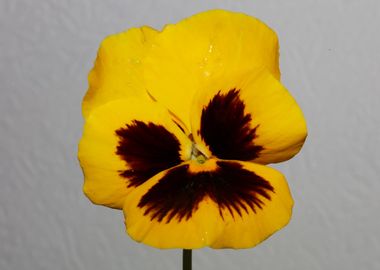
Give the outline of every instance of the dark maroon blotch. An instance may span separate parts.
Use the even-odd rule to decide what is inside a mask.
[[[144,215],[150,215],[151,220],[156,220],[160,222],[166,217],[167,224],[175,217],[179,222],[183,219],[188,220],[197,209],[200,202],[207,196],[218,204],[221,217],[223,218],[223,210],[228,210],[232,216],[237,215],[242,216],[242,211],[248,212],[248,208],[255,212],[257,208],[261,208],[265,205],[261,198],[271,199],[269,193],[275,191],[268,181],[250,171],[243,169],[241,165],[236,162],[218,161],[216,170],[213,171],[194,173],[189,172],[189,165],[184,165],[176,167],[168,171],[165,176],[144,195],[137,206],[145,209]]]
[[[116,134],[119,138],[119,143],[117,147],[116,154],[120,156],[126,162],[131,169],[120,171],[120,175],[128,179],[128,186],[138,186],[159,172],[179,164],[181,162],[180,153],[180,144],[178,140],[175,136],[162,126],[151,123],[145,123],[141,121],[134,120],[131,124],[127,124],[126,127],[116,130]]]
[[[212,152],[217,157],[223,159],[252,160],[258,157],[259,153],[263,148],[262,146],[256,145],[252,142],[256,137],[257,125],[255,128],[251,128],[250,123],[252,119],[251,114],[245,112],[245,104],[239,97],[240,90],[233,89],[225,94],[218,93],[202,111],[201,122],[199,133]]]

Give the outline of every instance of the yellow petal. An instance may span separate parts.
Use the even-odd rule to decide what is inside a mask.
[[[132,98],[128,99],[112,101],[93,110],[85,124],[82,138],[80,142],[78,156],[85,176],[84,189],[85,193],[93,203],[121,209],[123,205],[125,197],[131,190],[159,172],[176,165],[190,158],[191,150],[191,142],[171,119],[167,110],[156,103],[143,99]]]
[[[249,162],[231,161],[223,161],[210,159],[201,165],[195,161],[188,162],[160,173],[132,191],[127,197],[123,208],[126,220],[126,228],[129,235],[136,241],[158,248],[180,248],[193,249],[208,246],[215,248],[244,248],[253,247],[287,224],[290,218],[293,202],[285,179],[279,172],[271,168]]]
[[[89,86],[88,90],[84,98],[82,108],[84,117],[87,118],[91,111],[98,106],[115,99],[126,98],[132,96],[146,96],[146,91],[144,87],[141,68],[141,61],[145,54],[147,49],[158,32],[151,28],[145,26],[140,28],[133,28],[125,32],[109,36],[101,43],[94,66],[88,76]]]
[[[152,48],[147,54],[143,64],[145,82],[148,90],[153,97],[164,104],[189,126],[189,115],[192,98],[195,92],[204,81],[214,77],[231,76],[237,72],[248,69],[265,66],[278,79],[280,75],[278,60],[278,42],[276,34],[267,26],[257,19],[241,13],[218,10],[212,10],[195,15],[176,24],[166,26],[162,32],[154,40]]]
[[[295,155],[301,148],[307,135],[306,124],[302,112],[296,102],[280,82],[267,70],[245,72],[235,77],[223,77],[217,78],[199,90],[194,102],[192,114],[192,133],[198,149],[208,157],[213,156],[223,159],[232,159],[252,161],[263,164],[284,161]]]

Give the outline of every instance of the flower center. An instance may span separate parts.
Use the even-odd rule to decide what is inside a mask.
[[[195,143],[193,143],[192,146],[191,158],[189,159],[197,161],[197,163],[202,164],[203,164],[208,160],[207,156],[200,151],[197,147]]]

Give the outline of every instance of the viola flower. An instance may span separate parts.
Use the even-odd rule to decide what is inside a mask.
[[[291,216],[293,202],[286,180],[280,172],[265,165],[288,160],[301,149],[307,134],[307,130],[302,112],[293,98],[280,82],[278,38],[268,26],[256,19],[244,14],[219,10],[214,10],[195,15],[176,24],[167,26],[160,32],[148,27],[134,28],[122,33],[110,36],[102,42],[95,65],[89,75],[89,88],[83,102],[85,124],[78,155],[85,177],[84,192],[93,203],[124,210],[126,231],[135,240],[157,248],[179,248],[192,249],[207,246],[214,248],[244,248],[253,247],[287,224]]]

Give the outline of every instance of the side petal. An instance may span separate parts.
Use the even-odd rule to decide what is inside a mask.
[[[306,124],[301,110],[294,99],[281,83],[266,69],[262,69],[240,74],[239,76],[219,78],[211,82],[199,90],[192,109],[192,132],[194,139],[197,143],[197,148],[207,156],[215,156],[222,159],[233,159],[249,161],[265,164],[283,161],[289,159],[299,152],[307,136]]]
[[[154,98],[163,103],[185,123],[189,124],[190,107],[193,95],[203,81],[215,77],[229,76],[242,70],[265,66],[273,73],[276,78],[280,77],[278,58],[278,41],[275,32],[259,20],[245,14],[220,10],[212,10],[197,14],[172,25],[167,25],[154,41],[154,45],[144,60],[144,76],[148,90]]]
[[[191,161],[170,169],[155,176],[131,192],[125,201],[124,210],[127,232],[136,241],[158,248],[178,248],[193,249],[208,246],[215,248],[244,248],[253,247],[287,224],[290,218],[293,202],[286,182],[283,176],[275,170],[264,166],[246,162],[232,161],[220,161],[211,159],[202,164]]]
[[[146,91],[144,87],[141,68],[141,61],[155,36],[157,35],[157,31],[151,28],[145,26],[140,28],[133,28],[125,32],[109,36],[101,43],[94,66],[88,76],[89,86],[88,90],[83,100],[82,109],[84,117],[87,118],[92,110],[98,106],[115,99],[126,98],[132,96],[146,96]]]
[[[121,209],[126,195],[134,188],[140,185],[159,172],[176,165],[189,158],[191,151],[191,142],[171,119],[166,109],[151,101],[133,98],[129,99],[113,101],[94,109],[85,124],[82,138],[80,142],[78,155],[85,177],[84,192],[93,203]]]

